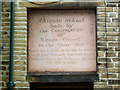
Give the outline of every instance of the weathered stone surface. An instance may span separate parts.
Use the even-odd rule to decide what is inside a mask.
[[[100,80],[99,81],[101,82],[95,82],[94,86],[95,90],[113,90],[113,88],[115,88],[114,90],[119,90],[117,85],[120,84],[118,78],[119,77],[120,79],[120,74],[116,75],[118,72],[120,73],[119,69],[118,71],[119,65],[117,62],[119,61],[120,52],[119,54],[120,48],[120,42],[119,44],[120,37],[119,39],[120,34],[120,30],[118,22],[118,16],[120,16],[120,13],[117,12],[120,11],[117,1],[116,3],[107,3],[107,7],[103,6],[105,4],[101,4],[102,6],[97,7],[96,14],[96,16],[98,16],[96,21],[97,35],[97,44],[98,50],[97,48],[98,56],[100,57],[97,57],[98,65],[98,72]],[[27,68],[27,37],[28,39],[27,32],[27,20],[27,10],[26,6],[29,7],[41,7],[30,3],[21,3],[21,2],[15,4],[15,36],[14,51],[15,49],[14,58],[15,62],[14,63],[14,78],[16,85],[14,89],[15,90],[29,90],[30,88],[29,84],[30,83],[26,82]],[[10,3],[6,2],[3,2],[2,5],[2,48],[3,46],[2,53],[2,72],[1,72],[3,75],[2,86],[2,90],[8,90],[7,86],[9,73],[9,62],[10,54],[9,56],[10,46],[10,12],[11,8],[10,7]],[[66,7],[77,5],[78,5],[78,3],[74,3],[74,4],[71,3],[67,4],[65,3],[61,5],[59,4],[54,4],[52,8],[56,8],[61,7],[59,8],[64,9],[64,5]],[[46,2],[44,2],[40,4],[44,4]],[[72,7],[68,9],[73,9],[73,7]],[[79,7],[81,4],[82,3],[79,3]],[[91,5],[96,5],[94,4],[88,4]],[[108,80],[107,77],[107,72],[108,74]],[[44,9],[44,6],[41,8]],[[112,80],[109,79],[113,78],[112,79]],[[107,51],[107,55],[106,53]],[[107,83],[108,81],[108,85]]]

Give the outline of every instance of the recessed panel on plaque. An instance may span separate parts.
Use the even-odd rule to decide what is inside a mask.
[[[55,72],[83,72],[96,71],[96,31],[95,10],[31,10],[33,11],[29,11],[29,22],[28,29],[29,27],[28,36],[28,72],[42,72],[46,71]]]

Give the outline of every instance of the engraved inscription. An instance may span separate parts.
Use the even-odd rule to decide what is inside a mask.
[[[36,10],[34,11],[30,11],[29,18],[29,26],[28,37],[29,35],[28,42],[28,68],[29,72],[33,72],[52,71],[75,71],[79,72],[92,71],[96,71],[96,36],[95,17],[95,11],[93,10],[38,10],[40,11]]]

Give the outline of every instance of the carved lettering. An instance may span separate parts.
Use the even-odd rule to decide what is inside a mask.
[[[90,71],[96,71],[96,38],[95,15],[95,11],[93,10],[49,10],[43,11],[45,10],[42,10],[38,11],[30,11],[29,20],[29,29],[28,48],[28,62],[29,66],[28,68],[29,72],[33,72],[52,71],[75,71],[79,72]]]

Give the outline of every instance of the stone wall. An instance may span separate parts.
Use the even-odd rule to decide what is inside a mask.
[[[96,7],[97,11],[97,49],[98,55],[97,59],[98,63],[98,67],[99,81],[95,81],[94,84],[94,88],[103,88],[105,89],[102,90],[107,90],[105,88],[109,88],[109,90],[115,90],[112,88],[118,88],[120,81],[118,81],[118,79],[120,76],[120,72],[119,68],[120,66],[118,63],[119,59],[120,47],[119,49],[120,32],[118,23],[118,18],[120,15],[118,12],[120,12],[118,7],[118,3],[107,3],[106,6]],[[29,87],[29,83],[26,81],[27,69],[27,5],[29,5],[35,7],[35,5],[33,4],[27,3],[29,4],[16,2],[15,5],[15,24],[14,47],[14,81],[16,85],[15,88],[15,90],[27,90],[31,87]],[[8,90],[7,87],[7,86],[9,79],[9,71],[10,43],[10,8],[11,10],[10,3],[8,2],[3,2],[2,5],[2,90]],[[120,89],[115,89],[118,90]]]
[[[26,82],[27,69],[27,11],[26,7],[19,7],[19,5],[17,2],[15,5],[15,24],[14,45],[14,81],[16,85],[15,89],[16,88],[24,88],[22,89],[20,90],[24,90],[23,89],[27,90],[26,88],[29,88],[29,84],[30,83]],[[2,48],[3,46],[2,55],[2,74],[3,74],[2,79],[3,83],[2,81],[3,88],[7,88],[7,86],[9,78],[9,62],[10,46],[10,12],[11,6],[10,8],[10,3],[6,2],[8,3],[2,3]]]
[[[99,82],[95,82],[94,85],[95,83],[94,87],[97,88],[118,88],[118,75],[119,71],[118,67],[119,55],[118,57],[119,53],[119,49],[118,45],[120,34],[118,24],[118,12],[119,8],[116,6],[118,6],[117,2],[116,5],[115,3],[108,3],[107,2],[107,7],[101,7],[97,7],[97,37],[98,60],[98,70],[99,78]],[[111,4],[113,5],[114,4],[114,6],[113,7],[108,7],[109,6],[111,6]],[[105,18],[106,15],[106,20]]]

